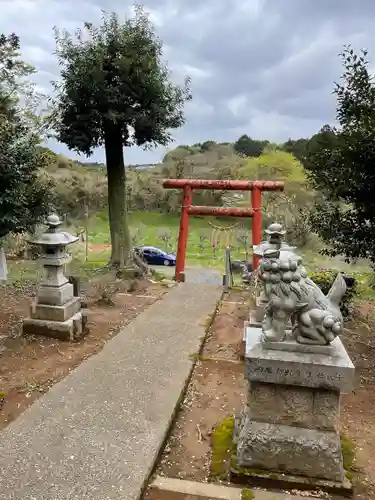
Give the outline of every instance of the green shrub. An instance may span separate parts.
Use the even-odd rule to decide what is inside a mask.
[[[253,500],[255,499],[255,495],[253,491],[247,488],[246,488],[242,490],[241,496],[241,500]]]
[[[66,168],[66,169],[70,167],[70,164],[69,159],[62,155],[58,155],[57,160],[57,167],[60,168]]]
[[[355,456],[356,448],[354,443],[351,439],[344,435],[340,436],[342,454],[343,458],[343,466],[346,472],[347,479],[352,480],[353,465],[355,461]]]
[[[211,476],[212,479],[221,479],[225,480],[228,472],[228,463],[232,454],[233,442],[234,417],[227,417],[216,427],[212,435]]]
[[[326,269],[328,270],[319,270],[309,273],[309,277],[317,284],[325,295],[327,295],[339,271],[332,270]],[[354,300],[357,295],[357,289],[356,280],[351,287],[347,286],[347,290],[340,305],[340,309],[344,317],[348,317],[350,316]]]
[[[369,274],[368,283],[369,288],[373,291],[375,291],[375,265],[373,264],[371,264],[371,273]]]

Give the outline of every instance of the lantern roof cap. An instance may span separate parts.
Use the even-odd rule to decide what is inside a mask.
[[[79,238],[72,235],[68,232],[62,231],[58,231],[59,226],[63,223],[57,214],[50,214],[46,220],[47,230],[43,233],[32,238],[28,240],[29,244],[38,245],[42,247],[63,247],[71,244],[79,240]]]

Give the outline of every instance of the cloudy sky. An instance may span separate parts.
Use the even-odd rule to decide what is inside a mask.
[[[368,48],[371,61],[375,61],[375,0],[145,0],[143,4],[157,27],[157,32],[164,42],[164,54],[173,73],[173,79],[182,82],[185,75],[192,77],[193,100],[186,106],[187,125],[174,133],[176,144],[202,142],[206,140],[231,141],[246,133],[255,138],[279,141],[311,135],[323,125],[334,121],[335,103],[332,93],[333,83],[339,79],[341,72],[340,60],[337,56],[344,44],[351,44],[357,49]],[[114,11],[125,18],[131,13],[132,0],[0,0],[0,32],[7,34],[14,31],[21,37],[23,57],[37,68],[36,82],[46,91],[50,93],[50,81],[58,78],[59,73],[54,54],[53,25],[73,31],[85,21],[100,23],[101,10]],[[157,149],[149,153],[133,147],[126,152],[126,163],[144,163],[160,161],[165,149]],[[63,145],[54,143],[50,146],[56,151],[75,157]],[[93,157],[97,161],[103,160],[103,151],[98,150]]]

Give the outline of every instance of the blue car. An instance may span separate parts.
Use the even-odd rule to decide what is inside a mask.
[[[143,246],[138,249],[144,260],[150,265],[158,265],[171,266],[175,266],[176,262],[176,256],[173,254],[169,254],[158,248],[149,246]]]

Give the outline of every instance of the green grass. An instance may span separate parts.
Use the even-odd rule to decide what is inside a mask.
[[[129,215],[130,232],[136,239],[136,244],[155,246],[172,253],[176,253],[179,229],[179,215],[168,215],[156,213],[135,212]],[[225,242],[222,242],[214,254],[210,243],[214,231],[208,222],[210,221],[216,226],[222,226],[229,227],[235,224],[236,220],[226,220],[209,217],[190,217],[189,224],[189,235],[187,249],[187,263],[189,264],[215,268],[224,271]],[[101,212],[92,217],[89,223],[89,241],[91,245],[110,245],[108,218],[106,212]],[[98,260],[108,259],[109,250],[90,252],[89,260],[93,259]],[[171,238],[167,245],[158,238],[158,233],[167,228],[171,234]],[[244,259],[244,252],[240,247],[233,251],[233,259]],[[203,245],[203,252],[200,246],[200,235],[206,236]],[[235,239],[235,235],[233,232],[232,243],[239,246]],[[80,254],[84,249],[81,244]],[[250,222],[248,224],[250,232]]]
[[[28,285],[34,285],[35,283],[39,283],[44,276],[44,271],[38,260],[24,260],[20,261],[14,260],[10,260],[7,262],[8,278],[6,282],[0,283],[0,286],[12,286],[16,288],[21,288]],[[108,258],[103,258],[92,260],[85,262],[81,250],[77,252],[73,250],[73,257],[72,262],[67,265],[66,272],[67,276],[72,275],[78,278],[87,279],[91,277],[102,270],[104,266],[108,263]]]
[[[187,264],[217,269],[223,274],[225,270],[225,247],[226,241],[222,241],[214,253],[211,244],[213,229],[211,225],[230,227],[235,225],[239,220],[229,218],[197,217],[190,217],[189,224],[189,235],[187,249]],[[110,236],[107,212],[98,212],[90,219],[88,229],[90,250],[88,254],[87,263],[85,256],[85,243],[74,244],[69,249],[74,258],[68,269],[68,273],[83,277],[91,275],[96,270],[107,264],[110,256]],[[179,228],[179,214],[169,215],[159,213],[133,212],[129,217],[130,228],[133,238],[133,244],[156,246],[170,252],[176,252]],[[362,261],[355,265],[349,265],[343,262],[338,258],[332,258],[321,256],[316,248],[312,249],[299,249],[298,252],[303,256],[306,266],[311,270],[321,267],[339,270],[352,274],[357,278],[361,292],[360,295],[366,298],[375,295],[369,287],[369,267],[367,262]],[[9,281],[14,282],[35,281],[35,273],[39,273],[39,265],[34,262],[27,262],[22,267],[9,261]],[[245,257],[244,249],[236,239],[234,230],[231,238],[232,250],[231,255],[233,260],[238,259],[242,261]],[[167,248],[165,243],[158,238],[158,233],[167,228],[172,235]],[[241,219],[240,223],[242,227],[248,227],[249,234],[251,230],[251,221]],[[202,251],[200,244],[200,235],[205,235]],[[95,249],[95,245],[104,247]]]
[[[223,420],[215,429],[212,435],[211,442],[211,466],[210,475],[212,479],[226,479],[228,471],[228,463],[233,450],[233,441],[234,417],[232,416]]]
[[[224,259],[226,242],[222,241],[214,254],[211,244],[213,229],[210,222],[216,226],[230,227],[239,222],[235,219],[228,219],[208,217],[190,217],[189,224],[189,236],[187,248],[187,264],[215,268],[223,272],[225,266]],[[179,214],[168,215],[159,213],[134,212],[128,216],[132,235],[136,237],[136,244],[156,246],[170,252],[176,252],[179,228]],[[311,271],[321,266],[353,274],[368,273],[370,270],[367,261],[360,261],[355,265],[346,264],[339,258],[331,258],[320,255],[317,248],[311,249],[297,249],[303,257],[306,265]],[[95,244],[110,245],[110,238],[107,212],[100,212],[90,219],[89,228],[89,244]],[[236,239],[234,230],[232,236],[232,259],[245,259],[244,250]],[[90,252],[89,260],[103,261],[108,260],[110,250],[104,250],[96,252]],[[164,242],[158,238],[158,232],[168,228],[172,236],[167,249]],[[248,227],[251,232],[251,221],[241,220],[242,227]],[[204,250],[200,248],[200,235],[205,235],[207,239],[203,242]],[[79,251],[82,255],[84,247]],[[367,281],[366,275],[363,281]]]

